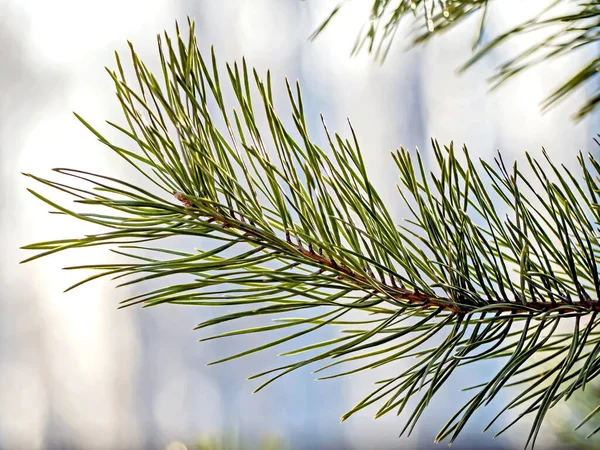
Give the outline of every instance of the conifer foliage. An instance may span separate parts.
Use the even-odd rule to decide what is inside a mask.
[[[479,386],[464,386],[474,394],[441,429],[436,439],[454,441],[474,413],[513,385],[502,413],[517,411],[503,432],[522,419],[531,419],[531,431],[524,444],[533,445],[549,409],[587,386],[600,372],[600,277],[598,272],[600,205],[600,162],[591,155],[579,154],[579,170],[573,174],[544,155],[527,156],[527,174],[499,154],[493,161],[474,160],[467,150],[431,141],[434,169],[426,171],[421,154],[400,148],[389,155],[399,172],[398,195],[411,215],[397,224],[369,179],[358,140],[350,124],[340,135],[323,124],[320,147],[308,131],[300,86],[285,81],[290,103],[282,107],[273,103],[272,83],[284,83],[250,69],[245,61],[221,66],[213,53],[206,58],[199,52],[191,22],[188,37],[158,36],[160,72],[153,75],[131,46],[132,77],[127,80],[121,58],[117,55],[115,71],[109,69],[124,116],[120,123],[107,123],[131,142],[125,148],[113,143],[80,116],[76,116],[98,140],[138,171],[145,184],[122,180],[106,174],[59,167],[53,180],[26,173],[40,186],[29,191],[58,213],[97,225],[98,233],[24,246],[34,253],[26,262],[76,248],[104,246],[122,257],[122,263],[80,265],[67,268],[94,272],[68,289],[107,275],[120,282],[119,286],[139,285],[142,292],[122,301],[121,306],[170,304],[221,307],[227,312],[197,325],[202,332],[218,324],[231,324],[231,331],[207,336],[203,340],[275,331],[286,334],[260,346],[214,361],[220,363],[275,347],[325,327],[334,327],[335,337],[286,351],[283,365],[250,377],[258,382],[257,391],[291,371],[311,365],[323,380],[392,364],[399,369],[396,377],[379,380],[372,393],[343,416],[343,420],[364,408],[373,408],[376,416],[406,412],[402,433],[409,434],[452,374],[492,359],[498,370]],[[171,250],[165,241],[176,236],[196,237],[200,247],[186,251]],[[74,198],[74,205],[55,202],[45,191],[55,189]],[[265,319],[265,323],[250,329],[234,326],[242,318]],[[164,287],[143,290],[145,280],[163,281]],[[285,126],[280,111],[291,111],[292,128]],[[173,275],[188,275],[185,282],[172,283]]]
[[[357,37],[352,53],[356,53],[365,48],[381,61],[387,56],[393,42],[397,38],[402,19],[416,17],[413,42],[417,44],[425,42],[470,18],[476,19],[477,24],[473,44],[474,55],[459,69],[464,71],[495,49],[504,46],[515,37],[533,33],[531,45],[498,66],[490,81],[494,89],[521,72],[539,63],[558,58],[577,50],[597,46],[600,38],[600,3],[596,0],[590,1],[548,0],[544,8],[532,17],[497,35],[491,34],[486,26],[497,8],[502,8],[507,3],[500,0],[372,0],[370,15]],[[600,104],[600,56],[596,49],[588,63],[574,71],[559,87],[550,93],[542,103],[542,110],[546,110],[577,90],[585,86],[592,92],[573,117],[578,120],[596,110]],[[313,38],[317,37],[340,12],[348,0],[342,0],[321,25],[313,34]]]

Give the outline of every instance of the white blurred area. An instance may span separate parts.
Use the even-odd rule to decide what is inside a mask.
[[[65,266],[117,259],[102,250],[68,252],[19,266],[17,262],[30,255],[17,247],[42,240],[80,236],[90,229],[73,220],[47,214],[48,207],[26,192],[26,186],[49,194],[19,172],[51,177],[53,167],[81,168],[118,177],[131,173],[70,114],[74,110],[102,129],[102,120],[121,118],[105,66],[114,67],[113,50],[127,56],[127,40],[132,41],[141,57],[156,66],[155,35],[163,30],[174,32],[174,20],[195,19],[203,50],[213,44],[221,62],[244,57],[261,72],[271,68],[276,104],[286,105],[283,77],[300,79],[312,127],[321,142],[318,113],[323,112],[329,128],[348,136],[347,117],[353,122],[374,181],[398,219],[403,216],[394,184],[397,178],[388,152],[400,146],[427,151],[429,137],[468,145],[472,156],[490,157],[500,148],[509,161],[544,146],[556,160],[567,162],[577,150],[593,150],[592,133],[597,131],[597,116],[575,124],[567,119],[586,98],[583,90],[541,116],[538,103],[571,72],[563,69],[580,64],[590,55],[583,52],[531,70],[491,94],[484,80],[505,54],[498,53],[459,77],[455,70],[469,55],[476,22],[472,20],[421,48],[407,50],[409,40],[401,29],[386,63],[380,67],[369,55],[349,56],[356,33],[365,20],[370,1],[351,1],[314,44],[306,39],[339,0],[181,0],[172,2],[153,0],[108,0],[101,2],[74,0],[0,0],[0,249],[0,448],[31,449],[183,448],[181,442],[191,444],[203,434],[223,432],[233,428],[252,434],[275,433],[287,437],[292,448],[371,448],[374,441],[383,448],[427,448],[436,431],[457,407],[449,390],[438,409],[429,414],[409,440],[396,438],[402,424],[395,415],[372,421],[368,411],[341,425],[338,418],[372,389],[371,382],[398,371],[396,366],[343,380],[314,383],[309,370],[297,373],[256,395],[250,395],[256,385],[244,377],[282,363],[270,352],[224,366],[206,367],[206,363],[258,343],[264,337],[200,344],[192,327],[217,311],[170,306],[147,309],[116,310],[118,302],[132,293],[107,280],[94,282],[63,295],[62,290],[81,278],[84,272],[59,270]],[[490,14],[491,30],[501,31],[527,17],[546,1],[527,2],[505,1]],[[471,436],[479,436],[481,421],[452,448],[470,448]],[[524,42],[513,42],[506,51],[514,52]],[[510,447],[512,443],[502,439],[495,445]],[[491,444],[491,433],[483,438]]]

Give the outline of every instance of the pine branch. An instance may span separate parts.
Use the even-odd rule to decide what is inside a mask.
[[[43,242],[22,247],[36,252],[28,261],[70,249],[103,245],[125,258],[123,263],[80,265],[66,268],[96,271],[67,290],[107,275],[129,286],[156,278],[166,285],[125,299],[120,307],[140,304],[146,307],[167,303],[198,306],[225,306],[236,310],[197,325],[197,330],[245,318],[278,315],[274,323],[207,336],[203,340],[288,329],[296,330],[287,336],[213,362],[220,363],[271,348],[327,326],[342,328],[336,337],[282,353],[299,359],[250,378],[266,378],[257,391],[289,372],[319,362],[317,373],[350,362],[360,366],[319,378],[333,378],[416,357],[416,362],[393,379],[381,380],[373,392],[342,418],[378,403],[377,417],[392,411],[408,413],[408,400],[418,399],[402,432],[409,434],[449,377],[466,365],[496,358],[500,367],[488,382],[470,388],[477,392],[442,429],[436,439],[454,441],[472,415],[511,385],[522,388],[502,412],[520,410],[515,420],[534,419],[526,445],[534,443],[548,409],[584,387],[600,373],[600,333],[597,329],[600,292],[597,258],[600,252],[599,162],[591,155],[578,157],[582,172],[578,176],[552,163],[544,152],[543,163],[527,154],[527,173],[514,165],[509,170],[499,154],[493,164],[473,161],[466,148],[460,151],[431,142],[437,170],[427,174],[421,155],[399,149],[391,154],[400,174],[399,194],[412,215],[398,226],[370,181],[352,126],[349,140],[330,132],[323,122],[326,149],[322,149],[308,134],[300,86],[286,83],[294,131],[287,128],[274,109],[269,73],[264,80],[244,62],[226,66],[228,82],[222,82],[214,52],[208,64],[200,54],[191,25],[189,40],[158,37],[161,79],[153,75],[130,47],[135,80],[127,82],[119,55],[116,70],[109,70],[125,117],[125,125],[108,124],[136,144],[137,151],[115,145],[78,115],[79,120],[105,145],[133,166],[146,181],[147,187],[106,175],[65,168],[55,169],[65,183],[26,174],[38,182],[72,196],[85,212],[64,207],[36,191],[29,190],[56,212],[102,227],[102,232],[78,238]],[[179,236],[201,237],[202,248],[187,252],[151,246],[153,241]],[[171,275],[189,275],[189,281],[172,285]],[[230,93],[238,104],[231,110],[225,100]],[[305,317],[288,317],[302,311]]]
[[[490,80],[493,90],[521,72],[542,62],[561,57],[586,46],[597,45],[600,39],[600,3],[593,1],[568,2],[564,0],[548,0],[548,5],[534,17],[495,37],[483,46],[491,0],[395,0],[372,0],[373,4],[368,22],[360,31],[352,51],[354,55],[365,47],[381,61],[386,58],[404,16],[421,17],[415,30],[414,44],[421,44],[462,22],[473,15],[478,14],[478,24],[473,46],[474,54],[459,70],[464,71],[495,49],[507,43],[511,38],[539,30],[548,30],[549,34],[499,66]],[[594,56],[542,102],[542,110],[546,110],[587,84],[598,86],[598,75],[600,68],[600,57]],[[595,87],[573,118],[579,120],[596,110],[600,103],[600,88]],[[313,39],[322,33],[346,2],[342,1],[312,35]],[[560,10],[567,4],[567,13]]]

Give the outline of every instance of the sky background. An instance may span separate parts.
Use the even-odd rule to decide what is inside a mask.
[[[373,410],[364,411],[341,425],[338,418],[371,390],[372,382],[398,372],[398,365],[335,381],[314,382],[309,370],[297,371],[258,394],[250,394],[256,385],[245,377],[282,363],[276,350],[220,366],[206,367],[206,363],[264,341],[259,337],[196,343],[199,336],[192,327],[219,311],[178,306],[117,310],[117,302],[135,293],[136,288],[116,290],[109,280],[95,282],[65,294],[61,292],[84,274],[59,270],[65,266],[94,261],[117,261],[101,249],[61,254],[25,265],[16,264],[27,256],[19,247],[30,242],[84,234],[84,225],[47,214],[47,208],[25,191],[34,185],[19,172],[48,176],[53,167],[89,169],[117,177],[131,174],[71,115],[74,110],[115,140],[102,121],[121,117],[112,82],[102,67],[114,67],[114,49],[127,56],[127,40],[133,42],[140,57],[156,70],[156,33],[174,31],[175,20],[194,19],[202,52],[213,46],[221,62],[239,60],[242,56],[261,73],[271,69],[276,106],[286,104],[284,77],[301,82],[310,129],[318,142],[325,143],[318,113],[323,113],[330,128],[348,137],[347,117],[351,120],[364,153],[370,176],[398,222],[404,215],[395,187],[397,174],[388,152],[401,146],[421,149],[428,160],[431,136],[444,144],[467,145],[472,156],[490,160],[499,148],[507,161],[523,158],[525,149],[538,156],[543,145],[554,160],[573,166],[575,151],[597,151],[591,139],[599,123],[597,114],[576,124],[568,119],[586,96],[585,88],[542,116],[538,108],[545,95],[570,73],[566,68],[583,64],[593,48],[531,70],[491,94],[485,81],[496,64],[526,45],[517,39],[459,77],[455,69],[469,57],[477,21],[470,20],[423,47],[410,49],[407,27],[401,28],[385,64],[379,65],[367,54],[349,57],[355,35],[368,16],[369,0],[350,2],[315,43],[306,39],[334,7],[338,0],[176,0],[107,0],[100,2],[73,0],[0,0],[0,289],[0,448],[102,449],[113,448],[176,448],[178,442],[190,445],[203,434],[236,431],[250,438],[266,433],[280,434],[294,448],[397,448],[429,448],[435,433],[465,398],[457,389],[481,381],[486,374],[470,372],[451,382],[408,440],[396,438],[403,424],[395,415],[372,421]],[[506,1],[489,13],[489,30],[495,34],[532,15],[545,1]],[[453,448],[481,448],[481,442],[499,449],[514,446],[510,436],[494,440],[480,432],[493,411],[483,410]],[[549,427],[539,448],[552,446],[553,438]]]

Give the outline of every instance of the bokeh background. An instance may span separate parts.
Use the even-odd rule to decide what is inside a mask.
[[[243,56],[261,72],[271,69],[276,103],[285,104],[284,77],[300,80],[316,140],[323,140],[318,114],[323,113],[330,128],[348,135],[346,117],[350,118],[359,138],[372,178],[398,220],[404,215],[395,188],[396,174],[388,152],[400,146],[428,151],[430,136],[444,143],[467,144],[473,156],[490,159],[499,148],[507,160],[522,159],[525,149],[539,155],[542,145],[554,159],[572,167],[577,150],[598,152],[592,139],[600,121],[597,114],[575,124],[569,118],[586,96],[585,88],[542,116],[538,103],[569,74],[569,66],[582,64],[598,47],[584,49],[558,61],[536,67],[491,94],[485,81],[499,62],[526,44],[516,39],[459,77],[455,69],[469,57],[477,19],[470,20],[423,47],[410,48],[409,22],[401,29],[385,64],[376,64],[368,54],[349,57],[356,33],[368,16],[369,0],[349,2],[324,34],[312,44],[307,38],[339,0],[102,0],[0,0],[0,449],[190,449],[201,436],[238,434],[251,443],[263,435],[277,435],[293,449],[431,448],[434,434],[459,405],[458,388],[481,381],[486,373],[468,372],[448,385],[410,438],[397,438],[402,423],[394,415],[373,421],[369,410],[340,425],[339,417],[370,391],[373,382],[399,370],[397,366],[333,381],[314,382],[309,369],[289,375],[259,394],[251,395],[256,384],[244,378],[279,363],[276,350],[220,366],[206,367],[206,363],[261,342],[262,337],[196,343],[199,336],[192,327],[218,311],[173,306],[116,310],[118,301],[132,295],[135,288],[115,290],[110,280],[95,282],[63,295],[62,291],[83,275],[59,270],[65,266],[114,258],[104,251],[81,251],[18,265],[28,255],[18,247],[36,241],[84,234],[83,225],[46,214],[47,208],[25,190],[34,185],[19,172],[48,176],[52,167],[73,167],[122,176],[128,171],[70,113],[74,110],[112,137],[104,119],[120,120],[120,111],[104,66],[114,67],[114,49],[125,55],[129,39],[143,59],[156,68],[155,35],[165,30],[173,33],[175,19],[184,25],[187,15],[196,21],[197,36],[205,52],[213,45],[221,62],[238,60]],[[524,442],[518,430],[495,441],[479,432],[495,410],[482,410],[453,448],[520,448]],[[492,33],[500,32],[537,12],[545,0],[495,2],[488,21]],[[546,428],[539,448],[557,447],[551,427]]]

